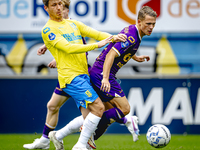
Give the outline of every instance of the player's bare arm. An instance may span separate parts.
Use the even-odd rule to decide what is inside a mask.
[[[109,78],[110,70],[113,64],[115,57],[118,57],[118,55],[116,51],[112,49],[111,49],[106,56],[106,57],[103,68],[103,78],[101,82],[101,90],[105,92],[109,92],[111,88],[109,81]]]
[[[127,38],[128,37],[124,34],[117,34],[119,35],[114,35],[113,38],[113,42],[125,42]]]
[[[56,64],[56,60],[54,58],[48,65],[48,67],[53,68],[57,68]]]
[[[101,40],[101,41],[96,44],[98,44],[98,48],[100,48],[111,42],[111,41],[113,38],[113,36],[111,36],[103,40]]]
[[[150,60],[150,57],[146,55],[143,55],[139,56],[133,55],[132,58],[133,59],[138,62],[144,62],[145,60],[148,61]]]
[[[37,55],[38,55],[41,56],[39,55],[45,54],[45,53],[47,49],[46,45],[44,43],[37,51]]]

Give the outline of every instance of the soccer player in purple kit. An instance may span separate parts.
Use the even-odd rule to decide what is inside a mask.
[[[116,80],[115,76],[119,69],[127,63],[131,58],[138,62],[142,62],[146,60],[148,61],[150,60],[149,56],[144,55],[140,56],[136,56],[136,53],[140,45],[143,36],[147,35],[151,35],[156,22],[157,13],[151,8],[147,6],[143,6],[140,10],[138,14],[137,23],[129,26],[123,29],[120,33],[127,36],[127,42],[110,43],[102,52],[96,60],[92,67],[90,71],[90,77],[93,87],[103,102],[108,102],[115,107],[104,112],[102,117],[97,127],[94,138],[96,141],[100,137],[110,124],[114,121],[126,124],[126,125],[133,136],[133,140],[137,142],[138,138],[139,130],[137,126],[138,118],[135,116],[129,116],[123,117],[130,112],[130,107],[127,99],[124,93],[119,84]]]
[[[127,35],[127,41],[125,42],[110,43],[102,52],[96,60],[92,67],[90,71],[90,76],[93,87],[101,99],[104,103],[105,107],[109,104],[109,108],[104,112],[102,117],[98,125],[94,135],[94,139],[97,140],[105,131],[110,124],[116,121],[116,122],[125,124],[130,132],[132,133],[133,137],[133,141],[137,141],[139,133],[138,122],[138,116],[133,116],[127,115],[130,111],[130,106],[126,97],[118,82],[116,80],[115,76],[118,70],[130,60],[131,58],[139,62],[144,62],[145,60],[149,61],[150,60],[149,56],[145,55],[140,56],[136,56],[136,53],[139,47],[142,37],[146,35],[151,35],[156,22],[157,13],[151,8],[147,6],[143,6],[145,7],[141,8],[138,14],[137,23],[129,26],[123,29],[120,33]],[[56,130],[55,139],[60,141],[66,136],[70,134],[67,124],[65,127],[57,131]],[[113,107],[110,110],[110,106]]]

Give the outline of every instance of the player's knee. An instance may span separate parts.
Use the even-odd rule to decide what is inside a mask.
[[[97,100],[96,100],[91,104],[93,105],[89,108],[91,108],[91,112],[97,116],[102,117],[104,110],[105,112],[105,107],[101,101]]]
[[[96,115],[100,117],[102,117],[104,110],[105,112],[105,107],[104,106],[102,107],[98,107],[100,108],[96,111]]]
[[[123,114],[125,115],[129,114],[130,110],[130,105],[127,105],[121,109]]]
[[[99,103],[95,110],[96,110],[96,112],[97,116],[102,117],[104,110],[105,112],[105,108],[103,104],[104,103]]]
[[[99,106],[99,110],[102,115],[105,110],[105,107],[102,102],[101,104],[100,102]]]
[[[48,103],[47,106],[48,111],[52,113],[55,113],[59,111],[60,107],[53,105],[50,103]]]

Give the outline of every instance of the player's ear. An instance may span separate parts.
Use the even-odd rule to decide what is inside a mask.
[[[137,23],[140,27],[141,23],[141,20],[139,19],[138,18]]]
[[[48,11],[48,8],[45,4],[44,7],[45,11],[49,12]]]
[[[139,18],[137,21],[138,25],[141,21]]]

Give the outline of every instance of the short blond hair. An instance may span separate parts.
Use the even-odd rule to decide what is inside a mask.
[[[157,13],[150,7],[149,6],[145,6],[141,8],[138,14],[138,18],[136,19],[140,20],[144,20],[146,15],[148,15],[156,18],[157,17]]]
[[[70,2],[72,1],[68,0],[62,0],[63,2],[64,7],[68,8],[69,10]]]

